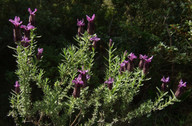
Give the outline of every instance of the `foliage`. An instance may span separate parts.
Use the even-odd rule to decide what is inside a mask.
[[[29,46],[25,47],[19,42],[17,42],[17,48],[12,48],[16,51],[17,65],[18,68],[16,72],[20,86],[20,92],[12,92],[11,94],[10,101],[12,110],[8,114],[13,117],[17,125],[28,124],[32,123],[34,125],[76,125],[74,124],[92,125],[96,124],[101,125],[111,125],[128,121],[129,122],[133,119],[151,113],[152,111],[161,110],[169,105],[179,101],[175,96],[173,92],[169,94],[158,89],[158,93],[157,97],[154,101],[150,100],[145,101],[136,107],[131,104],[134,98],[139,92],[145,80],[145,75],[139,68],[132,72],[125,71],[124,73],[119,72],[120,66],[119,64],[127,58],[123,55],[121,57],[114,55],[115,48],[113,50],[114,44],[109,46],[107,62],[108,62],[105,79],[106,81],[109,77],[114,78],[113,86],[112,89],[108,88],[101,83],[88,81],[88,86],[81,89],[80,97],[76,98],[70,94],[73,87],[73,81],[77,75],[78,70],[82,65],[87,71],[88,69],[90,75],[94,75],[91,71],[94,63],[95,51],[90,41],[91,36],[86,31],[82,37],[77,36],[76,39],[78,46],[73,45],[63,49],[62,57],[63,56],[62,63],[58,66],[60,75],[60,78],[54,82],[44,77],[45,71],[38,66],[39,60],[35,53],[36,44],[34,31],[31,31],[31,41]],[[97,87],[92,89],[90,88],[96,83]],[[94,79],[94,76],[90,77]]]
[[[154,55],[154,61],[152,64],[150,76],[153,78],[150,82],[154,84],[151,86],[151,90],[145,93],[147,97],[152,97],[147,94],[155,94],[153,90],[155,86],[160,85],[159,78],[163,75],[170,75],[172,80],[172,86],[176,87],[177,81],[182,77],[190,83],[191,81],[191,71],[189,70],[191,67],[191,35],[190,31],[191,27],[190,23],[191,17],[191,0],[177,0],[173,1],[167,0],[142,0],[137,1],[129,0],[130,1],[122,0],[101,0],[97,1],[79,0],[68,1],[70,0],[45,1],[47,0],[34,1],[8,0],[0,0],[0,9],[1,13],[0,18],[0,25],[2,30],[0,31],[1,53],[1,73],[6,79],[1,80],[2,84],[1,85],[2,94],[0,97],[2,102],[0,115],[4,116],[7,110],[9,109],[6,104],[7,95],[12,86],[13,80],[15,80],[15,75],[12,74],[15,68],[15,59],[11,57],[11,51],[7,49],[7,45],[15,46],[12,42],[12,32],[10,24],[7,22],[9,18],[15,16],[16,13],[26,22],[26,9],[29,7],[38,8],[37,21],[38,32],[43,36],[37,40],[42,42],[38,44],[44,47],[45,53],[43,61],[38,64],[47,72],[44,72],[44,77],[48,77],[51,87],[58,78],[59,74],[57,70],[57,66],[60,61],[60,57],[58,58],[59,53],[62,47],[67,47],[69,43],[77,44],[70,38],[76,34],[76,29],[74,26],[76,23],[76,18],[82,18],[85,14],[89,15],[93,13],[97,14],[96,23],[98,35],[102,37],[102,43],[101,45],[102,49],[106,47],[106,41],[111,37],[112,37],[118,50],[114,54],[119,54],[126,49],[130,52],[133,51],[137,54],[141,53]],[[90,80],[96,80],[103,81],[103,79],[96,77],[99,73],[105,74],[102,72],[103,66],[97,64],[92,68],[94,77]],[[98,55],[105,55],[102,51]]]

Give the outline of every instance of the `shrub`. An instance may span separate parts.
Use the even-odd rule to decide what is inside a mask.
[[[116,47],[115,49],[111,39],[109,43],[108,56],[105,58],[107,63],[104,71],[105,75],[102,79],[106,81],[102,83],[93,80],[98,77],[93,71],[96,56],[97,44],[100,40],[94,32],[94,20],[95,14],[91,18],[87,15],[88,25],[88,32],[82,33],[82,30],[78,30],[78,34],[75,38],[77,45],[72,45],[67,48],[64,48],[62,52],[62,61],[58,66],[60,77],[54,82],[48,78],[44,77],[45,71],[39,67],[39,63],[43,60],[43,48],[38,48],[37,54],[36,52],[37,44],[35,32],[36,29],[31,27],[31,20],[29,20],[30,31],[25,33],[23,38],[21,37],[20,30],[20,26],[21,22],[19,17],[16,17],[15,20],[10,20],[14,25],[14,38],[17,48],[9,47],[16,51],[17,65],[18,68],[15,73],[19,77],[15,84],[15,91],[11,92],[10,102],[12,110],[10,110],[9,115],[13,117],[17,125],[27,124],[40,125],[75,125],[79,124],[84,125],[95,125],[93,124],[108,125],[119,124],[127,122],[131,122],[132,119],[145,115],[157,110],[161,110],[169,105],[179,101],[176,96],[180,95],[187,83],[181,80],[175,95],[172,90],[165,90],[165,85],[168,81],[164,78],[162,79],[164,88],[161,90],[157,87],[157,97],[153,100],[145,100],[136,104],[132,104],[134,98],[139,92],[145,81],[150,80],[146,76],[149,71],[149,67],[153,57],[148,58],[147,56],[140,55],[141,60],[138,68],[134,66],[134,60],[138,57],[131,53],[129,54],[126,52],[120,56],[114,54]],[[28,32],[31,35],[28,37]],[[31,10],[29,14],[33,13]]]

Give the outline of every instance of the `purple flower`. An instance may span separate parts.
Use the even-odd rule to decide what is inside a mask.
[[[142,69],[143,69],[143,66],[146,58],[147,60],[148,56],[140,54],[139,59],[140,57],[139,68]]]
[[[168,83],[169,81],[169,77],[165,78],[163,75],[163,78],[160,80],[164,83]]]
[[[42,56],[43,50],[43,48],[38,48],[37,59],[40,60]]]
[[[20,28],[23,28],[25,30],[24,34],[25,32],[25,37],[31,38],[30,37],[30,30],[36,28],[32,25],[31,24],[30,22],[27,26],[25,25],[21,25]]]
[[[94,22],[93,22],[95,18],[95,14],[92,14],[94,15],[90,18],[87,14],[86,17],[88,22],[87,31],[90,35],[93,35],[95,33],[95,29]]]
[[[20,92],[20,85],[18,81],[16,81],[14,86],[15,88],[15,92],[18,93]]]
[[[35,14],[37,10],[35,7],[35,9],[32,13],[32,11],[29,7],[28,10],[30,14],[29,19],[29,23],[31,23],[31,25],[35,26]]]
[[[179,88],[186,87],[186,82],[183,83],[183,81],[181,79],[178,86]]]
[[[167,83],[169,82],[169,77],[165,78],[163,75],[163,78],[160,80],[163,82],[161,86],[162,91],[166,91],[168,87]]]
[[[25,25],[21,25],[20,28],[22,28],[26,30],[27,31],[28,31],[35,28],[33,25],[32,26],[30,22],[27,26]]]
[[[13,25],[14,23],[13,33],[14,41],[16,42],[21,40],[22,36],[21,35],[21,31],[19,25],[23,24],[22,23],[22,21],[20,21],[20,17],[15,16],[14,20],[10,19],[9,20]]]
[[[100,41],[100,38],[97,37],[97,35],[90,38],[91,41],[97,41],[95,42]]]
[[[142,59],[147,59],[148,57],[149,56],[145,55],[140,54],[139,58]]]
[[[14,24],[15,27],[17,27],[22,24],[22,21],[20,21],[20,17],[15,16],[14,20],[10,19],[8,20],[13,24]]]
[[[81,75],[78,76],[78,77],[73,80],[72,79],[72,83],[74,83],[76,85],[83,85],[84,83],[81,78]]]
[[[84,23],[84,19],[81,20],[77,19],[77,26],[81,27],[79,26],[84,26],[85,24]]]
[[[129,61],[127,66],[127,70],[130,72],[133,71],[134,67],[134,62],[132,61],[138,57],[134,55],[135,54],[131,52],[128,57],[128,61]]]
[[[81,36],[84,32],[84,28],[83,28],[85,24],[84,23],[84,19],[81,20],[77,19],[78,32],[78,36]]]
[[[145,62],[150,63],[153,58],[153,56],[151,56],[151,57],[147,59],[146,57]]]
[[[83,88],[87,86],[87,80],[91,77],[87,74],[88,72],[88,70],[84,70],[83,66],[82,69],[83,70],[78,70],[79,73],[80,71],[80,75],[78,75],[82,78],[81,79],[83,82],[84,83]]]
[[[183,82],[181,79],[178,86],[178,87],[175,93],[175,96],[178,97],[181,95],[184,90],[184,87],[186,87],[186,82]]]
[[[28,9],[28,13],[29,11],[30,15],[35,15],[35,14],[37,11],[36,7],[35,9],[32,13],[32,11],[29,7]]]
[[[109,76],[109,80],[108,80],[103,83],[108,84],[108,88],[111,90],[113,86],[114,79],[110,77]]]
[[[147,74],[149,70],[150,64],[151,60],[152,62],[153,56],[151,56],[151,57],[147,59],[147,58],[144,60],[143,71],[144,74]]]
[[[124,73],[126,69],[125,67],[125,63],[123,61],[120,65],[120,73],[121,75],[123,71]]]
[[[25,42],[30,42],[30,40],[26,37],[22,37],[22,40],[20,41]]]
[[[26,37],[24,37],[26,36],[22,37],[21,44],[25,47],[29,46],[29,42],[32,40],[30,40]]]
[[[93,22],[93,21],[95,18],[95,14],[93,14],[91,18],[87,15],[86,16],[88,22]]]
[[[128,57],[129,60],[132,61],[138,57],[134,55],[135,54],[131,52]]]
[[[96,46],[96,42],[100,41],[100,38],[96,37],[98,36],[96,35],[91,38],[89,39],[94,42],[92,44],[92,45],[95,50]]]
[[[71,82],[75,84],[74,92],[73,90],[73,95],[75,98],[80,96],[80,86],[81,88],[84,84],[84,83],[81,78],[81,75],[80,75]]]

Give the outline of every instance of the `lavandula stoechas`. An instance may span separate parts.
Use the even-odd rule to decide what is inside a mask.
[[[181,79],[178,86],[178,87],[175,93],[175,96],[178,97],[181,95],[184,90],[184,87],[186,87],[186,82],[183,82]]]
[[[110,77],[109,78],[108,80],[103,83],[108,84],[109,91],[110,90],[111,90],[113,86],[114,79]]]
[[[169,77],[165,78],[164,75],[162,79],[161,78],[162,83],[161,88],[162,91],[166,91],[168,87],[167,83],[169,82]]]
[[[86,16],[88,22],[87,31],[89,34],[89,35],[93,35],[95,32],[95,28],[94,24],[95,14],[93,14],[91,18],[87,15]]]
[[[33,11],[29,8],[28,7],[28,11],[30,14],[29,19],[29,23],[34,26],[35,26],[35,14],[37,11],[36,7],[34,11]]]
[[[84,27],[85,23],[84,25],[84,19],[81,20],[77,19],[78,32],[78,36],[82,36],[82,35],[84,32]]]
[[[14,26],[13,30],[13,34],[14,42],[20,41],[22,38],[21,33],[20,26],[22,23],[22,21],[20,21],[20,17],[16,16],[15,16],[14,20],[10,19],[9,20]]]

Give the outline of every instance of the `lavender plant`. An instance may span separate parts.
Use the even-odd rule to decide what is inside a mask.
[[[8,115],[13,117],[17,125],[29,124],[31,123],[38,126],[47,125],[62,126],[71,125],[69,126],[78,125],[111,125],[126,122],[130,123],[132,119],[145,115],[157,110],[161,110],[169,105],[179,101],[176,96],[179,96],[181,89],[187,85],[181,81],[175,96],[172,90],[168,91],[162,91],[157,87],[157,98],[154,100],[147,100],[136,106],[131,105],[135,96],[139,93],[140,89],[143,85],[143,82],[149,79],[145,77],[149,70],[149,65],[153,57],[147,59],[146,55],[140,55],[140,59],[139,68],[135,67],[133,60],[137,58],[134,53],[130,53],[127,57],[127,52],[122,55],[123,56],[114,55],[115,49],[111,38],[109,42],[108,57],[104,57],[107,61],[106,69],[104,78],[105,82],[102,83],[92,82],[92,78],[94,78],[92,70],[94,64],[95,54],[95,50],[97,46],[96,42],[100,40],[94,32],[94,25],[95,13],[91,18],[87,16],[88,24],[87,32],[83,32],[84,20],[77,20],[78,34],[75,39],[77,42],[77,46],[73,45],[63,49],[62,52],[63,59],[58,68],[61,77],[54,83],[44,76],[45,71],[39,67],[38,63],[43,59],[43,48],[37,48],[36,36],[34,33],[35,29],[34,23],[36,8],[33,13],[29,7],[30,16],[29,19],[29,24],[26,26],[20,26],[21,22],[19,17],[15,17],[15,20],[10,20],[14,25],[14,37],[16,48],[10,47],[14,50],[18,68],[15,72],[19,79],[15,83],[15,91],[12,91],[10,99],[11,109]],[[40,90],[39,97],[34,99],[33,91],[37,89]],[[23,40],[20,38],[20,28],[25,28]]]

